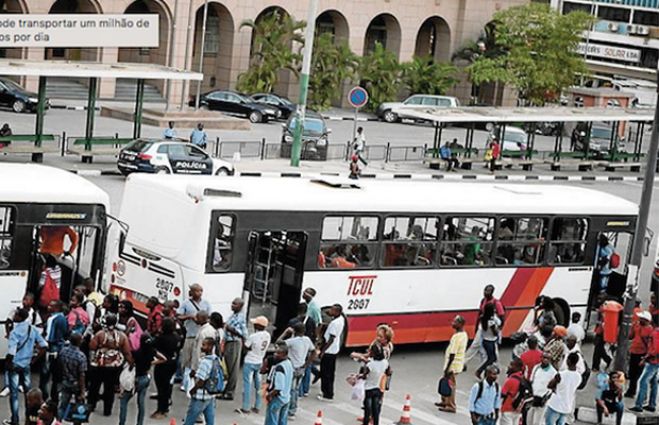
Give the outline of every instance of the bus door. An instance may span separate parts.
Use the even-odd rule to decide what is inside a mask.
[[[246,300],[248,300],[248,316],[252,318],[262,315],[267,317],[273,328],[273,334],[275,338],[285,330],[290,319],[296,316],[301,292],[307,235],[303,232],[273,231],[254,231],[249,233],[249,251],[247,257],[244,291]]]
[[[633,239],[633,235],[629,232],[617,232],[605,231],[598,234],[598,240],[599,242],[601,236],[605,236],[608,240],[611,247],[619,259],[619,264],[615,267],[608,266],[612,270],[608,280],[607,291],[607,295],[618,299],[622,302],[627,282],[627,265],[630,259]],[[600,286],[600,276],[599,271],[600,265],[598,264],[600,247],[598,243],[595,255],[595,271],[593,279],[592,293],[598,293]]]

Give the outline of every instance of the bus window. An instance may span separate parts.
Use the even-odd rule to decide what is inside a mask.
[[[435,217],[390,217],[385,220],[384,231],[384,248],[383,267],[426,267],[434,265],[437,249],[437,240],[440,220]]]
[[[460,266],[481,267],[489,265],[491,253],[494,228],[494,219],[487,217],[470,218],[466,217],[454,217],[448,219],[444,225],[444,229],[440,251],[440,265],[445,266]]]
[[[323,222],[321,248],[319,255],[318,264],[320,268],[334,268],[343,269],[372,267],[377,245],[378,217],[344,216],[342,217],[326,217]]]
[[[548,219],[544,218],[504,218],[499,222],[499,226],[497,234],[497,245],[496,254],[494,259],[496,264],[501,265],[536,265],[542,263],[544,258],[544,249],[547,235]]]
[[[213,234],[215,235],[213,245],[213,261],[212,263],[214,271],[225,271],[229,269],[231,265],[234,234],[234,220],[233,216],[225,215],[220,215],[213,228]]]
[[[13,209],[9,207],[0,207],[0,269],[5,269],[9,268],[12,245],[12,238],[13,234],[12,230],[13,216]]]
[[[582,264],[585,258],[586,238],[588,230],[588,223],[587,219],[577,218],[563,218],[559,217],[554,219],[552,227],[549,254],[549,259],[550,263],[559,264]]]

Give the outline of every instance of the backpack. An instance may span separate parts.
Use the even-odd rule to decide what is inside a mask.
[[[40,295],[39,302],[40,306],[45,308],[49,305],[51,301],[55,301],[60,299],[59,290],[56,283],[49,270],[45,268],[42,273],[45,273],[45,281]]]
[[[204,390],[209,394],[219,394],[223,392],[225,387],[225,376],[218,357],[214,357],[212,360],[212,366],[209,378],[205,381]]]
[[[75,323],[73,328],[71,329],[71,333],[77,333],[81,335],[85,332],[86,327],[80,318],[80,315],[75,309],[71,311],[75,316]]]
[[[479,381],[478,384],[478,391],[474,402],[478,401],[482,396],[484,386],[483,381]],[[495,387],[497,395],[500,391],[498,382],[495,382]]]
[[[620,265],[620,256],[617,252],[613,252],[611,255],[609,262],[609,264],[611,269],[615,269],[619,267]]]
[[[519,383],[518,391],[512,403],[512,407],[517,411],[521,410],[527,402],[533,401],[533,391],[531,383],[527,379],[517,376],[512,377],[517,380]]]

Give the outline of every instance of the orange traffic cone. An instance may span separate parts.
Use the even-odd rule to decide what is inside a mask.
[[[170,418],[170,420],[169,425],[176,425],[176,419],[174,418]]]
[[[314,425],[322,425],[322,420],[323,414],[321,410],[319,410],[317,414],[317,417],[314,423]]]
[[[403,407],[403,411],[399,421],[398,420],[397,425],[410,425],[412,424],[411,419],[411,397],[408,393],[405,398],[405,403]]]

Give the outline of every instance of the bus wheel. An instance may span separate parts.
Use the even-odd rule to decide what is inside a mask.
[[[553,300],[555,304],[554,312],[558,324],[566,327],[569,326],[570,320],[570,309],[568,304],[564,299],[554,298]]]

